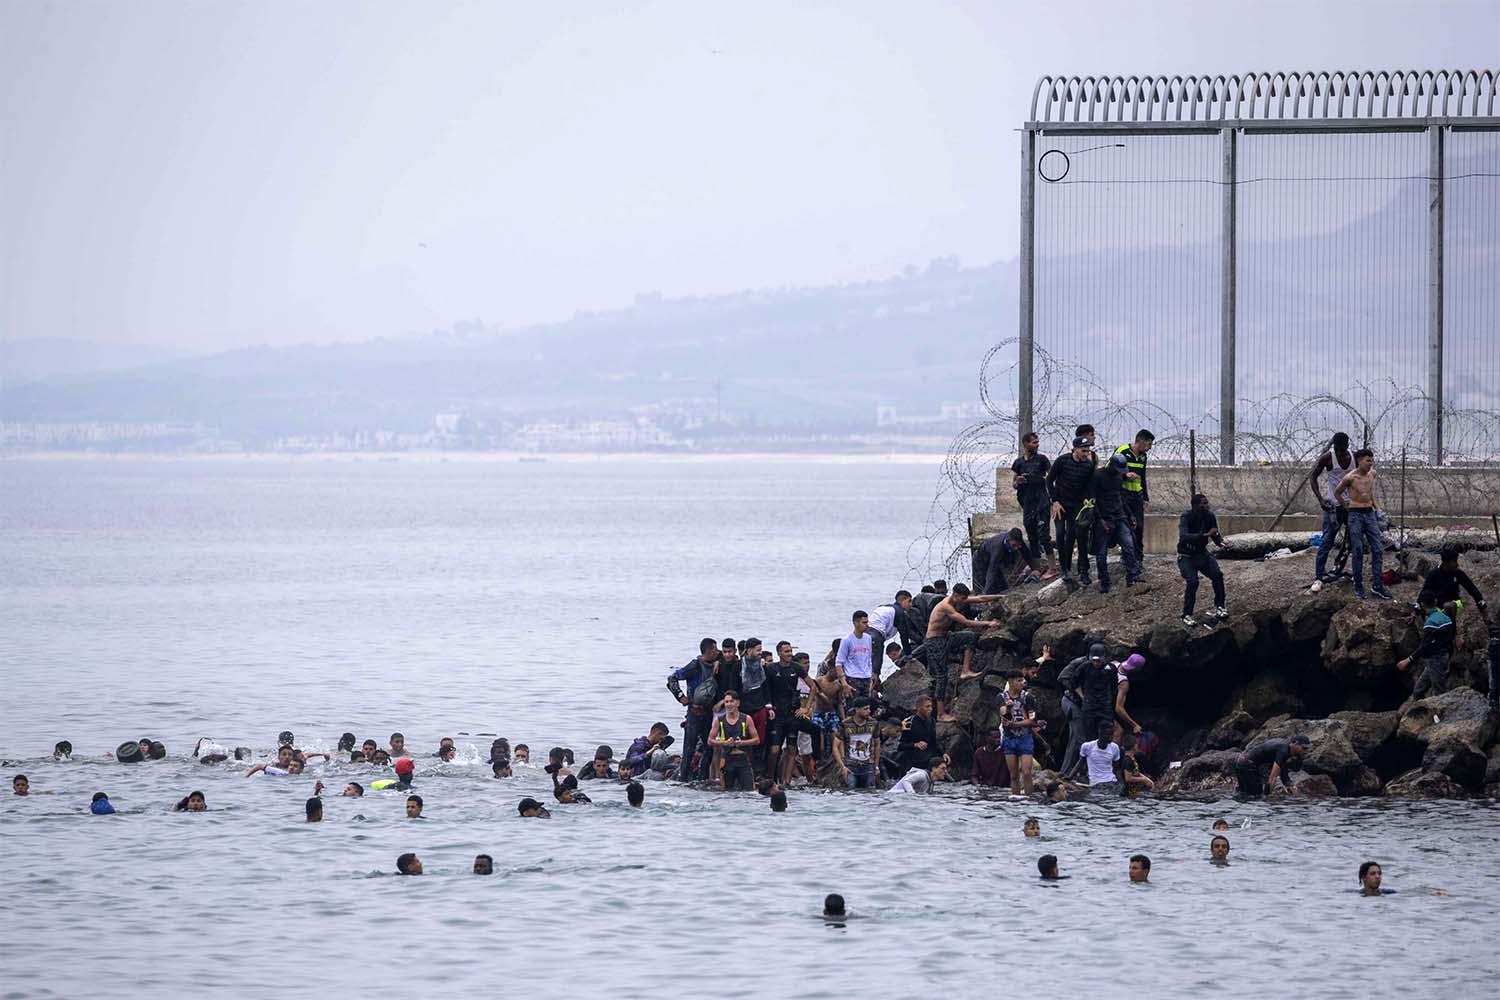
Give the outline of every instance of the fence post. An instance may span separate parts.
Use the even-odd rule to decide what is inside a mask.
[[[1429,140],[1429,189],[1430,193],[1428,273],[1427,408],[1428,462],[1433,466],[1441,466],[1443,459],[1443,428],[1442,424],[1444,347],[1443,340],[1443,301],[1444,171],[1444,127],[1434,124],[1427,129]]]
[[[1403,446],[1401,460],[1400,493],[1400,526],[1398,536],[1398,549],[1404,552],[1404,541],[1406,504],[1407,449]]]
[[[1190,487],[1189,506],[1191,506],[1191,499],[1198,493],[1196,478],[1196,449],[1195,430],[1190,429],[1189,436]]]
[[[1237,164],[1237,132],[1233,127],[1221,129],[1222,163],[1221,200],[1222,204],[1221,317],[1220,464],[1227,466],[1235,465],[1236,401],[1236,199]]]
[[[1021,175],[1021,206],[1019,272],[1018,393],[1017,427],[1018,435],[1033,430],[1034,408],[1033,389],[1034,371],[1035,207],[1036,146],[1037,131],[1027,127],[1023,132]]]

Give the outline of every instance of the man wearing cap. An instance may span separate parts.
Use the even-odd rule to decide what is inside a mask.
[[[1222,571],[1207,546],[1210,541],[1222,549],[1229,545],[1220,532],[1207,497],[1201,493],[1193,495],[1190,509],[1182,513],[1179,520],[1179,539],[1177,545],[1177,560],[1179,571],[1185,582],[1182,623],[1190,627],[1198,624],[1192,615],[1195,605],[1200,573],[1211,581],[1215,606],[1210,615],[1221,620],[1229,617],[1225,605],[1225,590]]]
[[[617,772],[612,768],[613,750],[609,745],[600,745],[596,750],[593,760],[579,774],[579,780],[606,779],[613,779],[618,777]]]
[[[1116,741],[1120,741],[1121,736],[1125,734],[1138,735],[1142,732],[1142,727],[1129,714],[1126,705],[1132,679],[1145,663],[1144,657],[1138,653],[1133,653],[1122,662],[1116,665],[1118,680],[1115,699]]]
[[[1065,692],[1071,694],[1078,710],[1070,730],[1070,751],[1066,759],[1070,762],[1076,760],[1077,748],[1096,735],[1101,722],[1114,723],[1118,675],[1114,665],[1107,661],[1105,644],[1096,641],[1090,645],[1087,657],[1076,659],[1068,664],[1058,676]],[[1064,774],[1071,769],[1064,767]]]
[[[528,797],[518,801],[518,814],[524,818],[550,818],[550,812],[536,799]]]
[[[412,787],[414,776],[414,761],[408,757],[402,757],[395,761],[394,769],[397,777],[394,787],[399,790],[406,790]]]
[[[1052,463],[1045,480],[1052,503],[1051,510],[1057,532],[1057,545],[1062,573],[1066,577],[1071,575],[1073,554],[1076,548],[1078,559],[1078,581],[1085,586],[1089,583],[1089,556],[1091,545],[1088,531],[1078,527],[1077,518],[1089,497],[1095,463],[1088,439],[1080,436],[1073,439],[1071,451],[1061,454]]]
[[[1248,797],[1257,797],[1266,794],[1268,786],[1274,790],[1278,777],[1284,790],[1290,792],[1294,790],[1290,781],[1290,771],[1304,756],[1311,744],[1310,738],[1302,733],[1287,739],[1268,739],[1248,748],[1237,757],[1236,764],[1236,774],[1241,794]],[[1263,782],[1260,768],[1270,763],[1269,775]]]
[[[1095,506],[1093,534],[1095,559],[1101,593],[1108,593],[1110,589],[1107,560],[1109,546],[1113,542],[1118,544],[1121,558],[1126,568],[1126,586],[1132,586],[1142,573],[1136,554],[1137,541],[1133,534],[1126,502],[1126,491],[1129,460],[1124,453],[1116,452],[1107,465],[1095,472],[1092,481],[1092,496]]]

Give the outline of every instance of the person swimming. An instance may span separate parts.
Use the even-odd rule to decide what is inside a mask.
[[[642,806],[645,796],[645,790],[643,785],[636,781],[631,780],[626,787],[627,801],[631,807],[638,808]]]
[[[197,812],[206,811],[206,800],[203,791],[193,791],[186,797],[180,800],[174,807],[174,811],[185,812]]]
[[[524,818],[550,818],[550,812],[538,801],[533,798],[527,797],[519,801],[517,807],[519,815]]]
[[[475,857],[473,868],[473,874],[478,875],[491,875],[494,873],[492,856],[486,854],[480,854]]]
[[[769,805],[772,812],[786,812],[788,805],[788,799],[784,790],[779,788],[770,794],[769,799]]]
[[[345,797],[363,797],[364,793],[364,788],[360,783],[350,781],[346,786],[342,794]]]
[[[423,875],[422,863],[415,853],[409,852],[399,855],[396,864],[398,874],[405,875]]]
[[[71,760],[73,749],[72,744],[67,740],[61,740],[54,745],[53,760]]]
[[[1216,864],[1227,865],[1230,851],[1230,843],[1227,837],[1220,835],[1216,835],[1211,839],[1210,848],[1210,860]]]
[[[1035,838],[1041,835],[1039,820],[1034,817],[1027,817],[1023,824],[1023,836],[1027,838]]]
[[[263,762],[252,766],[244,775],[246,779],[258,773],[263,773],[268,776],[279,777],[301,773],[303,767],[295,760],[293,748],[288,744],[278,747],[277,757],[274,763]]]
[[[529,748],[527,744],[519,743],[515,745],[512,756],[512,760],[516,763],[529,764]]]
[[[825,896],[823,914],[824,918],[842,918],[846,916],[846,904],[843,896],[834,892]]]
[[[340,738],[337,747],[337,751],[342,752],[353,752],[356,744],[356,736],[351,732],[344,732]]]
[[[1047,881],[1056,881],[1068,877],[1059,874],[1058,865],[1058,858],[1054,855],[1048,854],[1038,858],[1037,865],[1040,879]]]
[[[13,794],[19,796],[28,796],[30,792],[29,778],[23,774],[19,774],[13,777]]]
[[[406,816],[413,819],[422,817],[423,805],[423,800],[420,795],[413,794],[407,797],[405,808]]]
[[[308,798],[305,803],[305,822],[310,823],[322,822],[323,818],[323,804],[321,798],[314,796]]]
[[[101,791],[94,794],[89,811],[96,815],[105,815],[114,814],[115,810],[106,793]]]

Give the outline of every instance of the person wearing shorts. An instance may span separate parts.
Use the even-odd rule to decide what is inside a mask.
[[[1020,671],[1008,672],[1000,706],[1003,732],[1002,748],[1010,778],[1012,794],[1023,794],[1030,795],[1032,791],[1032,775],[1037,711],[1034,697],[1024,689],[1024,678]]]

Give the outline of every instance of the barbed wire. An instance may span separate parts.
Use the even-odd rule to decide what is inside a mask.
[[[1440,503],[1443,509],[1479,513],[1494,507],[1493,479],[1479,476],[1480,467],[1500,465],[1500,410],[1443,406],[1445,472],[1441,476],[1427,474],[1429,396],[1423,389],[1386,378],[1372,383],[1352,382],[1348,397],[1325,393],[1302,396],[1285,393],[1236,401],[1236,464],[1261,469],[1254,491],[1237,489],[1235,477],[1218,477],[1213,501],[1219,510],[1265,514],[1268,497],[1276,497],[1277,510],[1305,486],[1308,469],[1338,430],[1350,434],[1352,447],[1371,446],[1387,469],[1404,457],[1405,479],[1399,486],[1410,491],[1412,511]],[[986,417],[957,434],[945,455],[924,529],[908,547],[906,584],[938,578],[966,579],[969,574],[969,520],[974,514],[996,510],[997,467],[1008,465],[1018,453],[1017,399],[1019,339],[1010,337],[988,350],[979,369],[979,398]],[[1059,358],[1038,346],[1033,365],[1033,428],[1041,436],[1043,452],[1051,458],[1068,447],[1078,424],[1093,423],[1099,452],[1131,439],[1137,429],[1148,428],[1156,435],[1150,459],[1154,465],[1188,464],[1195,446],[1199,466],[1216,466],[1221,448],[1217,413],[1177,414],[1149,399],[1116,399],[1107,382],[1083,364]],[[1153,489],[1160,504],[1187,507],[1187,491],[1167,482]]]

